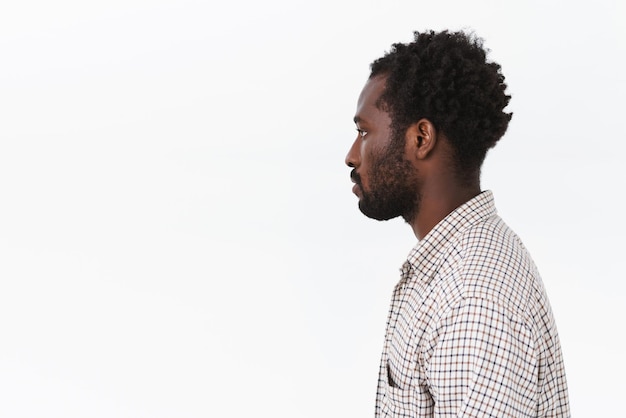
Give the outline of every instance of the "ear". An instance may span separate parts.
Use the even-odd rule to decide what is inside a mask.
[[[411,151],[411,153],[416,159],[421,160],[425,159],[430,156],[437,142],[437,133],[435,127],[428,119],[422,118],[417,122],[409,126],[406,132],[406,137],[407,145]]]

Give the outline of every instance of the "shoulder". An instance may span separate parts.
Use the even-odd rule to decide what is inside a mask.
[[[458,279],[462,281],[463,292],[463,298],[475,298],[493,301],[517,314],[525,312],[537,297],[543,298],[544,291],[540,276],[532,258],[520,239],[504,222],[499,216],[494,215],[484,221],[476,224],[464,231],[457,244],[459,255],[457,267],[458,271]]]

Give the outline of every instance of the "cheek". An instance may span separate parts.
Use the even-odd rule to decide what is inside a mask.
[[[381,140],[379,136],[368,138],[368,141],[364,141],[360,144],[361,166],[360,172],[362,185],[365,189],[369,189],[371,185],[380,181],[381,173],[380,174],[381,163],[385,160],[389,150],[389,140]]]
[[[380,151],[374,150],[370,147],[363,152],[362,169],[362,183],[365,189],[369,189],[372,184],[377,182],[376,181],[380,176],[378,169],[380,158]]]
[[[362,162],[369,168],[371,168],[372,164],[376,162],[384,152],[384,147],[375,141],[371,140],[369,141],[364,141],[361,146],[361,150]]]

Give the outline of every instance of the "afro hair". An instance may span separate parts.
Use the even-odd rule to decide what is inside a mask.
[[[371,77],[386,76],[386,87],[379,101],[390,113],[392,120],[392,128],[396,137],[403,134],[410,125],[423,118],[428,119],[437,129],[443,133],[454,149],[454,160],[457,164],[458,174],[468,181],[480,174],[480,169],[487,153],[505,133],[513,113],[503,112],[511,97],[505,93],[506,87],[500,65],[487,61],[487,51],[483,47],[483,41],[470,33],[445,31],[439,32],[429,31],[424,33],[414,32],[414,41],[407,44],[399,43],[393,44],[391,50],[371,64]]]

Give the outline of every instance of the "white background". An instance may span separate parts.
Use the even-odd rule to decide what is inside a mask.
[[[250,1],[222,3],[170,0],[91,1],[4,1],[0,7],[0,417],[327,417],[372,416],[377,372],[389,299],[399,268],[416,239],[401,220],[377,223],[360,215],[343,160],[355,135],[352,116],[371,61],[383,54],[393,42],[410,42],[413,30],[474,28],[507,76],[514,117],[506,136],[488,156],[483,172],[483,189],[493,189],[500,214],[525,241],[542,273],[558,324],[567,368],[574,417],[618,416],[624,412],[624,227],[623,207],[626,75],[626,8],[620,0],[495,2],[339,1]]]

